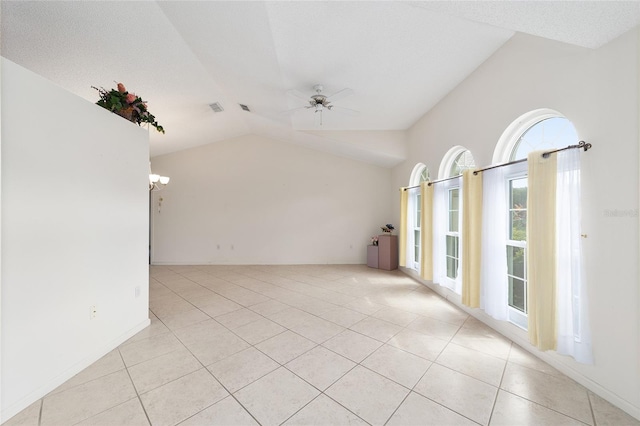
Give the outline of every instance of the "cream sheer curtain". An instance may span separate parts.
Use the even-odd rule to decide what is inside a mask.
[[[408,196],[409,196],[407,188],[400,188],[400,217],[399,240],[399,265],[405,268],[406,264],[406,253],[407,231],[407,218]]]
[[[483,238],[482,243],[481,288],[481,308],[490,316],[499,320],[508,320],[508,289],[506,252],[507,232],[507,205],[505,168],[500,167],[483,172],[483,208],[482,231]]]
[[[428,185],[428,182],[422,182],[420,186],[422,207],[421,205],[421,243],[420,241],[421,253],[420,263],[421,269],[421,278],[425,280],[433,280],[433,207],[434,185]]]
[[[591,344],[591,335],[588,320],[588,303],[585,277],[582,266],[581,205],[580,163],[581,153],[579,149],[571,149],[557,153],[556,229],[557,263],[557,353],[574,357],[578,362],[587,363],[593,363]]]
[[[474,175],[472,170],[463,170],[462,185],[462,206],[462,226],[460,238],[462,251],[461,256],[462,283],[461,300],[464,305],[474,308],[480,306],[480,289],[482,246],[483,184],[482,172]]]
[[[547,159],[542,156],[543,151],[536,151],[528,154],[528,193],[527,204],[528,208],[527,227],[528,312],[528,330],[530,342],[542,350],[556,349],[556,225],[555,221],[556,209],[556,184],[557,166],[556,155],[550,155]]]

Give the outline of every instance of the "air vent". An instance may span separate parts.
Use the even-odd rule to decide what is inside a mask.
[[[243,104],[239,104],[242,110],[249,112],[250,112],[250,110],[248,106]]]
[[[209,105],[212,110],[217,113],[224,111],[224,109],[220,103],[218,102],[216,102]]]

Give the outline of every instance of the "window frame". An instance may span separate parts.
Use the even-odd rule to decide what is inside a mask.
[[[460,238],[461,216],[461,189],[459,185],[447,189],[447,224],[445,234],[445,266],[446,277],[454,282],[458,279],[460,263]],[[455,266],[455,276],[449,276],[449,259],[453,259]],[[448,242],[451,237],[454,242],[455,252],[453,256],[449,254],[448,246]],[[457,193],[457,209],[452,209],[452,196],[455,190]],[[452,230],[452,213],[456,211],[457,222],[454,230]]]
[[[408,203],[414,207],[411,212],[407,213],[413,215],[412,228],[407,230],[407,232],[413,232],[413,259],[411,267],[419,273],[421,272],[420,260],[421,256],[421,194],[419,188],[415,188],[409,193],[409,197],[412,197],[412,202]],[[430,175],[428,167],[422,163],[417,163],[412,171],[410,179],[409,186],[418,186],[424,181],[430,181]]]
[[[528,178],[527,163],[523,163],[511,166],[511,171],[505,175],[505,180],[504,189],[507,202],[507,208],[505,214],[507,215],[506,226],[506,231],[507,239],[505,243],[505,255],[507,258],[507,271],[505,272],[507,276],[507,291],[509,291],[509,271],[507,250],[511,247],[524,248],[524,286],[525,312],[513,307],[509,304],[509,297],[507,297],[507,314],[509,322],[525,330],[528,328],[528,304],[527,295],[528,275],[526,258],[527,256],[527,241],[525,235],[525,240],[512,240],[510,231],[511,223],[511,205],[510,182],[524,178]],[[521,277],[513,276],[514,278],[521,279]]]

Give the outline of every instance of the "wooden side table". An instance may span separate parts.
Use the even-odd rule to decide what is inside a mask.
[[[374,268],[378,268],[379,258],[379,246],[375,245],[368,245],[367,248],[367,266],[370,267]]]
[[[378,235],[378,268],[386,270],[394,270],[398,268],[398,237],[395,235],[388,234]]]

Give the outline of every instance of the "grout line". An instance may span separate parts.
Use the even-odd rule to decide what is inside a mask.
[[[505,361],[497,391],[494,400],[489,418],[488,424],[490,424],[493,416],[498,397],[502,389],[502,385],[508,364],[512,349],[512,343],[509,348],[509,353],[507,354],[507,358]]]
[[[134,389],[137,398],[139,403],[142,408],[149,425],[152,425],[152,423],[147,412],[146,408],[143,403],[138,392],[138,390],[130,374],[127,366],[124,360],[119,348],[117,348],[122,361],[128,376],[130,380],[131,384]]]

